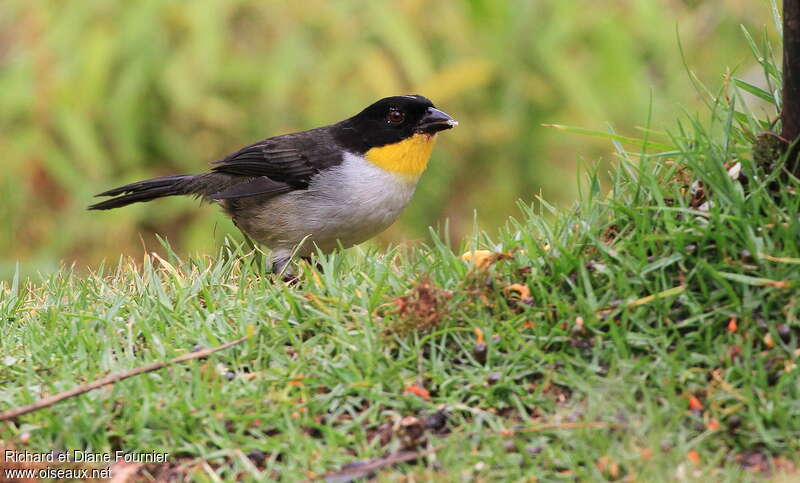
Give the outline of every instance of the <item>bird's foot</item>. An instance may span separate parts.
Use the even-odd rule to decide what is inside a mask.
[[[300,278],[295,271],[295,268],[291,266],[289,259],[278,259],[273,263],[272,270],[273,273],[280,276],[281,281],[290,285],[294,285],[300,282]],[[317,261],[313,261],[311,256],[304,256],[300,259],[306,262],[320,272],[323,272],[323,265]]]
[[[301,279],[295,275],[292,271],[286,270],[281,276],[281,281],[285,283],[290,286],[293,286],[299,283]]]
[[[279,258],[274,260],[272,267],[272,273],[280,277],[281,281],[290,285],[294,285],[298,283],[300,279],[296,275],[293,269],[289,264],[290,260],[289,258]]]

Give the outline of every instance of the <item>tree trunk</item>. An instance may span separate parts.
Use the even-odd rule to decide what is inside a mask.
[[[787,166],[796,176],[800,176],[800,163],[798,163],[798,150],[797,141],[800,134],[800,0],[784,0],[783,5],[783,86],[782,129],[781,136],[792,146]]]

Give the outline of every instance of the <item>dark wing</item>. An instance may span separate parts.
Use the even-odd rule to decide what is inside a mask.
[[[269,138],[247,146],[224,158],[214,162],[213,172],[225,174],[243,178],[242,181],[209,196],[213,199],[223,199],[238,198],[272,193],[276,194],[299,189],[306,189],[312,177],[321,170],[336,166],[342,162],[342,153],[330,132],[329,126],[308,131]]]
[[[274,181],[264,175],[256,178],[246,179],[222,190],[209,195],[208,198],[215,200],[235,199],[266,194],[271,194],[276,195],[294,190],[289,184]]]

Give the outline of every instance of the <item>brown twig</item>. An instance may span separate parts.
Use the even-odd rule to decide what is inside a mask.
[[[214,353],[244,342],[248,337],[243,337],[236,340],[214,347],[183,355],[167,361],[156,362],[126,371],[109,375],[91,382],[51,396],[43,398],[31,404],[19,407],[0,413],[0,421],[10,420],[31,412],[51,406],[63,400],[77,396],[98,388],[141,374],[158,370],[171,365],[189,360],[204,358]]]
[[[781,118],[782,118],[782,129],[781,136],[790,143],[789,166],[795,175],[800,175],[800,165],[797,158],[799,149],[796,141],[800,135],[800,67],[798,63],[800,59],[800,3],[796,0],[784,0],[783,5],[783,90],[782,94],[783,102]]]
[[[396,464],[414,460],[435,453],[444,447],[444,443],[425,450],[416,452],[412,451],[404,451],[391,454],[385,457],[375,459],[364,464],[338,471],[316,476],[314,479],[337,481],[346,477],[355,478],[364,476],[376,470],[384,468]]]
[[[782,136],[792,143],[800,134],[800,67],[796,66],[800,50],[800,4],[795,0],[784,0],[783,5],[783,85]]]
[[[609,423],[598,421],[590,421],[588,422],[571,422],[552,424],[542,425],[540,426],[526,427],[510,430],[510,434],[519,433],[525,433],[547,431],[585,429],[608,428],[615,428],[615,425]]]
[[[372,472],[386,467],[420,458],[437,452],[444,447],[445,442],[432,448],[420,452],[406,451],[391,454],[385,457],[376,458],[366,463],[339,471],[318,475],[313,479],[320,479],[328,481],[351,481],[343,478],[349,478],[353,479],[364,476]],[[605,428],[615,428],[613,424],[597,421],[587,422],[570,422],[518,428],[511,430],[490,431],[490,433],[506,436],[511,436],[518,433],[524,433],[548,431]],[[461,433],[460,438],[481,434],[477,432]]]

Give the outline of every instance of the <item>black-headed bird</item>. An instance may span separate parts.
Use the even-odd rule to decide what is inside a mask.
[[[418,181],[425,170],[438,132],[455,127],[458,123],[445,113],[435,108],[430,99],[417,95],[382,98],[354,116],[337,123],[301,132],[276,136],[256,142],[214,162],[211,171],[202,174],[170,176],[146,180],[119,187],[99,194],[112,198],[90,206],[90,210],[106,210],[173,195],[193,195],[206,201],[219,203],[240,230],[272,251],[274,272],[281,272],[293,253],[306,258],[317,248],[325,252],[358,244],[382,232],[396,220],[413,195]]]

